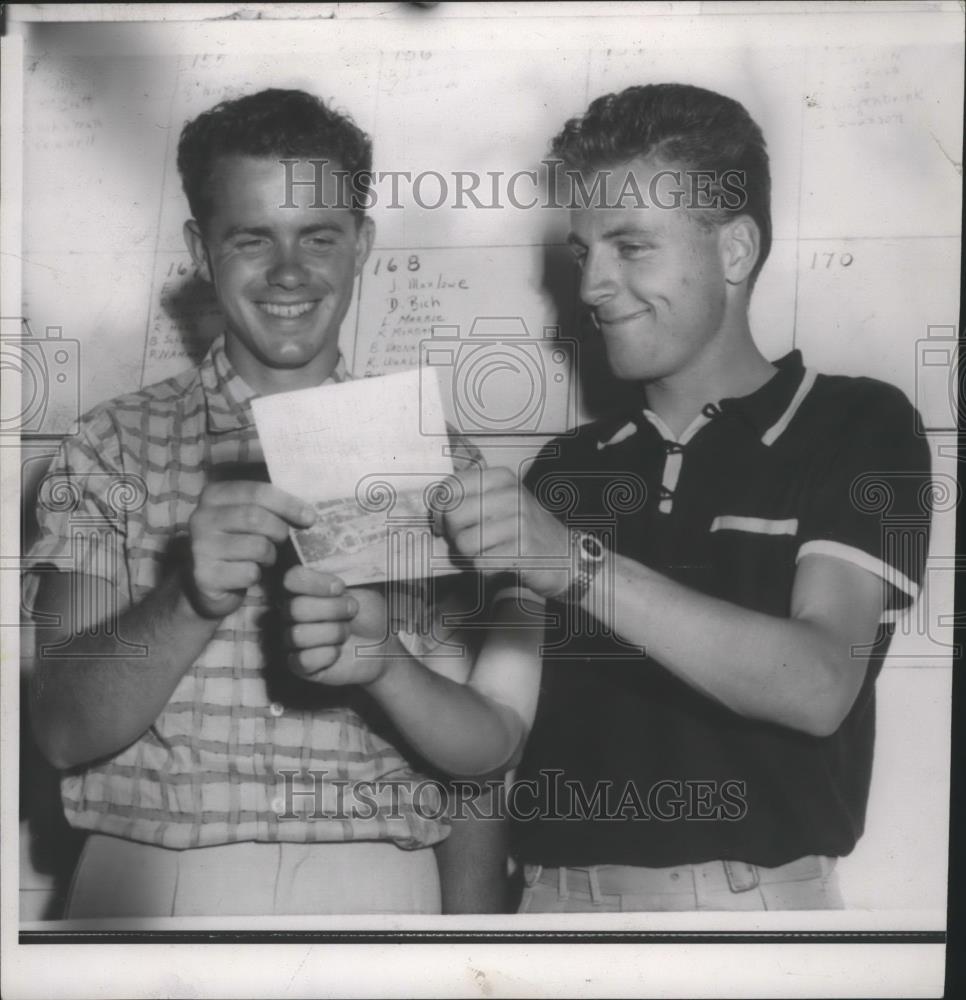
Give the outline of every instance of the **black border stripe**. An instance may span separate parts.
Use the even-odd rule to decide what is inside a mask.
[[[641,931],[564,931],[542,930],[526,931],[434,930],[393,931],[362,930],[276,931],[134,931],[26,931],[19,934],[19,944],[209,944],[402,943],[527,943],[679,944],[946,944],[947,937],[944,931],[786,931],[764,932],[721,931],[685,932]]]

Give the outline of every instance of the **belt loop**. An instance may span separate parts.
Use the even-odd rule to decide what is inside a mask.
[[[588,869],[588,877],[591,900],[594,905],[600,905],[602,898],[597,871],[597,866],[590,866]]]
[[[537,865],[526,863],[524,866],[524,881],[527,887],[531,887],[538,882],[543,871],[543,866],[538,864]]]
[[[746,892],[758,887],[760,880],[758,869],[755,865],[725,860],[722,863],[731,893],[739,893]]]
[[[569,894],[567,880],[567,869],[564,865],[558,868],[558,897],[562,900],[569,899]]]

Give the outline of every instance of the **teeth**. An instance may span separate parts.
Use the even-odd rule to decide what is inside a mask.
[[[265,302],[258,305],[270,315],[281,318],[295,318],[308,312],[316,304],[313,302],[308,302],[290,305],[283,305]]]

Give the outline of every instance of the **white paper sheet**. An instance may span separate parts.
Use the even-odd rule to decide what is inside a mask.
[[[303,563],[318,570],[337,574],[349,585],[415,579],[459,570],[451,564],[446,540],[431,535],[431,512],[452,498],[451,480],[454,467],[436,372],[427,369],[266,396],[253,401],[253,412],[272,483],[313,506],[319,518],[310,529],[292,531],[293,542]]]

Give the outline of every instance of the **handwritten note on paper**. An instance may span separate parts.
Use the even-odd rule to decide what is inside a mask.
[[[310,529],[293,531],[293,541],[303,564],[338,575],[349,585],[415,579],[459,570],[450,563],[447,542],[431,534],[430,513],[452,498],[446,479],[454,472],[437,378],[410,372],[267,396],[253,401],[253,413],[273,484],[313,505],[319,518]]]

